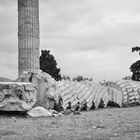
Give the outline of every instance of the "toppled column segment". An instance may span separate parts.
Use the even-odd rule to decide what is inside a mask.
[[[59,98],[61,98],[64,100],[63,101],[62,105],[65,110],[67,107],[69,102],[71,102],[72,108],[76,108],[75,107],[78,101],[80,102],[82,108],[83,106],[83,104],[86,100],[89,110],[92,106],[93,102],[95,103],[95,107],[98,108],[101,99],[103,99],[106,108],[107,102],[108,104],[109,98],[107,88],[99,84],[93,83],[88,84],[71,81],[60,81],[58,82],[53,79],[50,75],[41,71],[37,72],[39,73],[25,72],[24,73],[24,74],[18,77],[17,82],[32,82],[35,86],[36,84],[37,94],[37,100],[34,106],[41,106],[47,109],[55,109],[55,106],[59,107],[58,106]]]
[[[139,82],[127,81],[119,81],[113,85],[111,86],[102,85],[97,83],[91,82],[84,82],[67,81],[63,80],[58,82],[53,79],[50,75],[41,71],[37,72],[39,73],[26,72],[17,79],[17,82],[29,82],[33,83],[36,87],[37,91],[37,100],[33,107],[38,106],[44,107],[46,109],[55,109],[55,107],[58,107],[60,97],[61,99],[62,97],[62,106],[65,110],[68,106],[70,101],[71,105],[71,107],[74,111],[78,102],[80,102],[80,108],[82,109],[84,108],[84,104],[86,101],[86,105],[88,109],[87,110],[100,108],[101,102],[104,109],[108,106],[120,107],[125,106],[136,104],[140,104],[140,84]]]
[[[37,72],[39,73],[26,72],[26,71],[22,74],[24,75],[19,76],[16,80],[18,82],[30,82],[34,84],[37,90],[36,102],[33,107],[40,106],[41,106],[47,109],[53,109],[54,105],[55,102],[58,101],[57,96],[55,93],[57,88],[57,82],[48,74],[41,71]]]
[[[26,111],[30,110],[35,103],[36,101],[36,94],[37,92],[33,84],[29,83],[25,83],[11,82],[0,82],[0,111]]]

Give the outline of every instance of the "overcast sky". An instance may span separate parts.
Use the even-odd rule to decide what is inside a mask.
[[[135,46],[140,45],[140,0],[40,0],[40,38],[41,40],[40,49],[49,49],[55,57],[62,74],[68,75],[73,77],[78,75],[82,75],[86,77],[92,77],[94,81],[100,81],[105,79],[110,80],[117,80],[123,77],[131,74],[129,70],[130,65],[134,62],[139,59],[139,54],[131,52],[131,47]],[[17,27],[17,0],[0,0],[0,76],[9,78],[13,79],[17,78],[18,58],[17,52],[18,48]]]

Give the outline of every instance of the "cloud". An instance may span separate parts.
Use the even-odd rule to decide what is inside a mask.
[[[139,1],[125,0],[123,2],[120,0],[108,0],[104,2],[103,0],[97,1],[93,1],[89,0],[75,3],[71,0],[71,4],[66,3],[69,1],[51,1],[48,6],[52,12],[52,13],[47,15],[51,17],[46,20],[48,27],[44,28],[42,39],[42,48],[50,49],[56,57],[62,69],[62,73],[73,75],[80,74],[92,76],[97,80],[105,78],[116,79],[124,76],[129,74],[129,68],[133,61],[131,61],[137,58],[131,54],[131,47],[139,43],[139,36],[140,30],[139,25],[140,21],[139,16],[140,12],[134,13],[133,9],[138,5]]]
[[[139,27],[140,23],[140,1],[138,0],[93,0],[46,0],[40,0],[40,29],[41,49],[50,49],[52,54],[54,55],[58,63],[58,65],[61,69],[62,74],[70,75],[71,76],[75,76],[80,74],[89,77],[93,77],[95,81],[106,79],[117,79],[129,74],[129,67],[132,63],[138,59],[138,55],[131,53],[131,46],[139,45],[140,29]],[[1,68],[0,73],[6,77],[17,78],[17,50],[18,46],[17,35],[17,0],[0,0],[0,18],[1,16],[0,25],[0,62]]]
[[[131,1],[128,2],[128,7],[127,5],[125,6],[126,1],[123,3],[119,1],[113,1],[107,0],[106,3],[100,1],[100,2],[95,1],[95,2],[90,1],[86,2],[87,1],[81,1],[80,6],[76,4],[71,1],[71,5],[67,4],[67,1],[62,4],[61,2],[52,1],[50,4],[53,5],[52,11],[56,14],[53,14],[53,20],[50,20],[49,23],[42,34],[42,38],[43,42],[42,46],[46,46],[54,48],[61,50],[65,50],[66,46],[68,51],[72,49],[78,50],[79,51],[83,49],[84,51],[87,50],[99,48],[98,49],[108,48],[110,49],[119,45],[129,45],[129,42],[134,42],[139,39],[138,38],[139,28],[139,23],[140,21],[138,17],[140,15],[135,15],[131,14],[130,15],[131,11],[135,5],[135,3]],[[76,20],[70,20],[67,18],[72,18],[71,17]],[[124,5],[126,8],[127,9],[124,9]],[[84,11],[82,14],[81,10],[81,8],[83,12]],[[118,5],[119,7],[119,12],[118,9]],[[75,14],[73,14],[73,10]],[[47,22],[47,21],[43,23],[43,24]],[[56,2],[55,4],[53,3]],[[76,8],[76,13],[75,11]]]

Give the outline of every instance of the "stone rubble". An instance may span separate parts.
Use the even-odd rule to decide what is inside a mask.
[[[115,102],[118,106],[122,106],[128,102],[128,100],[126,100],[125,93],[128,92],[131,96],[128,97],[130,98],[135,97],[138,102],[140,95],[139,97],[139,92],[140,84],[137,82],[129,81],[120,81],[116,83],[112,86],[105,86],[97,83],[91,82],[87,82],[89,81],[83,82],[67,81],[63,80],[58,82],[53,79],[50,75],[41,71],[37,73],[26,72],[16,80],[19,82],[32,82],[35,86],[36,84],[37,94],[37,101],[34,106],[41,106],[47,109],[54,109],[54,103],[58,103],[59,97],[62,97],[63,101],[63,107],[65,110],[68,105],[68,102],[72,102],[71,103],[73,110],[79,100],[82,109],[85,100],[87,101],[87,105],[89,109],[89,111],[92,106],[94,101],[95,107],[96,110],[99,106],[102,99],[105,107],[107,107],[109,101]],[[131,91],[129,92],[130,89],[136,91],[132,93]],[[129,86],[129,91],[128,89]],[[129,102],[130,104],[130,99]]]
[[[68,105],[69,102],[71,102],[72,109],[74,110],[76,106],[78,101],[80,102],[80,108],[82,109],[85,101],[87,102],[87,106],[89,111],[92,107],[94,102],[95,108],[96,109],[100,107],[101,102],[102,100],[104,108],[107,107],[108,103],[111,101],[115,103],[121,107],[121,106],[125,106],[139,104],[140,102],[140,85],[138,82],[128,81],[119,81],[109,86],[107,86],[92,82],[87,82],[63,81],[56,82],[50,75],[41,71],[37,72],[39,73],[25,72],[14,81],[16,82],[1,82],[0,85],[0,110],[11,111],[27,111],[31,109],[32,108],[39,106],[44,107],[44,109],[54,109],[54,107],[59,101],[60,96],[63,100],[63,108],[66,109]]]
[[[35,103],[36,101],[36,96],[37,92],[33,84],[29,83],[25,83],[11,82],[0,82],[0,110],[3,111],[27,111],[31,109]]]

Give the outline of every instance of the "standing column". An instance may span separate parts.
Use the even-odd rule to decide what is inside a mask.
[[[18,0],[18,71],[19,77],[23,72],[24,71],[37,72],[39,69],[39,47],[40,43],[39,32],[39,0]]]

